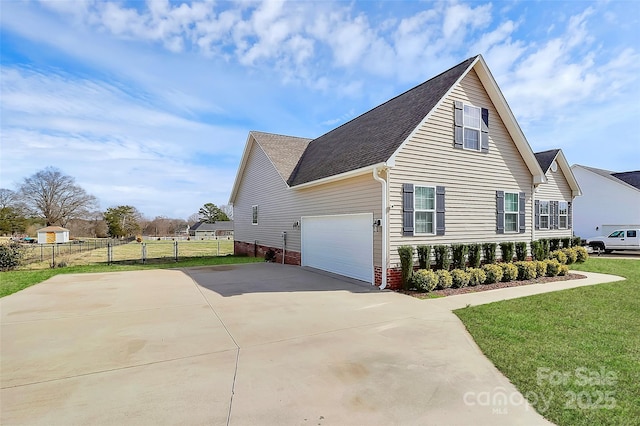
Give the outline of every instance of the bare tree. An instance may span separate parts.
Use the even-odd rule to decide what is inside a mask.
[[[63,174],[58,168],[48,167],[25,179],[19,189],[19,194],[26,207],[31,213],[44,219],[47,225],[58,225],[65,226],[72,219],[86,216],[91,208],[97,207],[97,199],[75,183],[75,179]]]
[[[17,194],[13,191],[9,189],[5,188],[0,188],[0,209],[9,208],[13,208],[16,204],[18,199]]]
[[[231,205],[221,205],[220,208],[221,211],[226,214],[229,220],[233,220],[233,206]]]
[[[193,225],[199,222],[200,221],[200,217],[199,213],[192,213],[187,219],[187,221],[189,225]]]

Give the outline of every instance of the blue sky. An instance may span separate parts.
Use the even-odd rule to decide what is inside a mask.
[[[640,2],[624,1],[417,2],[346,2],[324,1],[271,2],[59,1],[4,1],[0,2],[1,70],[1,186],[14,189],[22,179],[47,166],[56,166],[101,200],[101,209],[120,204],[132,204],[147,216],[187,217],[207,202],[226,205],[249,130],[256,130],[314,138],[396,95],[479,53],[483,55],[534,151],[562,147],[569,162],[618,171],[640,170]]]

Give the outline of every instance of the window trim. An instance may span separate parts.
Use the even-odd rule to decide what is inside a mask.
[[[569,205],[567,201],[559,201],[558,204],[558,229],[569,229],[568,224],[568,216]],[[561,213],[562,209],[562,203],[566,204],[565,205],[565,214]],[[561,226],[562,221],[560,220],[564,217],[565,219],[565,226]]]
[[[252,205],[252,225],[258,225],[258,221],[259,205]]]
[[[413,227],[414,231],[414,235],[422,236],[429,235],[436,235],[437,221],[436,215],[437,209],[437,189],[435,185],[424,185],[414,184],[413,201],[413,218],[414,222]],[[429,188],[433,190],[433,209],[418,209],[416,199],[417,188]],[[424,233],[417,231],[417,214],[423,212],[432,213],[432,232],[428,232]]]
[[[539,221],[538,225],[540,230],[547,230],[551,229],[551,224],[550,220],[551,216],[551,202],[548,200],[537,200],[539,201],[538,206],[538,213]],[[546,203],[547,209],[547,213],[545,214],[542,213],[542,209],[543,203]],[[542,220],[543,216],[547,218],[547,226],[545,227],[542,226]]]
[[[504,191],[504,208],[503,214],[504,234],[515,234],[520,233],[520,224],[519,220],[520,214],[520,193],[516,192]],[[515,212],[511,211],[507,211],[507,194],[515,195],[517,202],[517,209]],[[516,218],[516,223],[515,230],[507,230],[507,223],[506,219],[508,213],[512,215],[515,214]]]
[[[462,148],[469,151],[480,152],[482,149],[482,108],[473,105],[468,103],[463,103],[462,114]],[[479,127],[474,127],[467,124],[465,117],[465,108],[472,108],[478,111],[479,123]],[[472,130],[477,132],[477,148],[468,148],[466,145],[466,139],[465,134],[467,129]]]

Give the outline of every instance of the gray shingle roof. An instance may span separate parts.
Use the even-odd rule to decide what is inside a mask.
[[[288,181],[289,186],[294,186],[373,165],[388,160],[411,133],[437,104],[474,61],[476,57],[468,59],[452,68],[369,111],[310,142]]]
[[[218,221],[214,223],[199,222],[190,227],[190,231],[207,231],[228,230],[234,230],[234,221]]]
[[[288,181],[297,164],[308,145],[311,139],[267,133],[255,131],[250,131],[251,134],[273,163],[277,171],[285,181]]]
[[[638,189],[640,189],[640,170],[637,171],[633,171],[616,173],[612,173],[612,177],[613,176],[617,178]]]
[[[581,165],[576,165],[604,177],[624,185],[629,185],[639,190],[640,190],[640,171],[620,172],[618,173],[607,170],[590,167]]]
[[[544,152],[535,153],[535,156],[538,162],[544,173],[546,173],[560,150],[558,149],[551,149],[553,150],[542,151]]]

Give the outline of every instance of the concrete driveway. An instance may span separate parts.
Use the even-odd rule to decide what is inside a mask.
[[[445,306],[371,288],[365,284],[293,266],[263,264],[81,275],[61,275],[1,300],[1,424],[81,424],[332,425],[487,424],[547,424],[479,351],[457,318]],[[507,406],[486,401],[503,394],[511,401]]]

